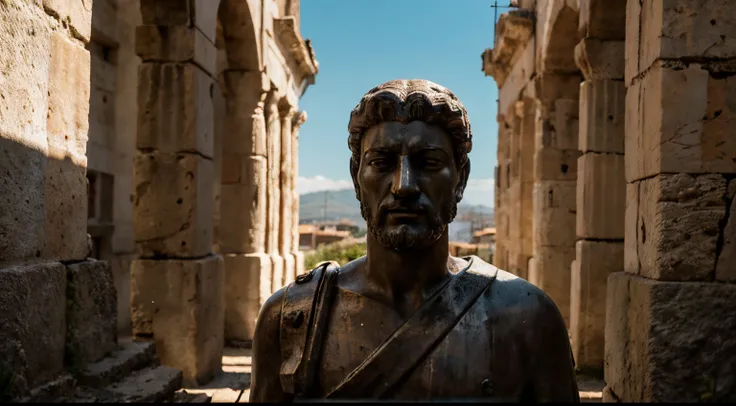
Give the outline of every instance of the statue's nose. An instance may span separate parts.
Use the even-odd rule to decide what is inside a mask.
[[[410,196],[419,193],[419,188],[415,174],[408,156],[401,157],[395,173],[392,188],[392,193],[397,196],[402,197]]]

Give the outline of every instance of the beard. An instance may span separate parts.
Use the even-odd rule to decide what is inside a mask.
[[[386,209],[379,209],[377,219],[373,217],[370,211],[361,200],[360,207],[362,217],[366,220],[368,232],[385,247],[397,251],[404,251],[429,247],[436,242],[446,230],[448,224],[452,222],[457,212],[457,203],[452,199],[443,204],[438,213],[431,210],[427,211],[426,224],[404,224],[387,227],[385,221],[387,214]]]

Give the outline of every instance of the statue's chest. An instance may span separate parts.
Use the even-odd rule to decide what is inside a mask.
[[[486,312],[479,306],[474,306],[398,389],[395,394],[395,399],[420,400],[454,397],[466,397],[487,398],[492,390],[488,383],[493,381],[493,341]],[[356,294],[339,290],[325,341],[320,373],[320,385],[325,393],[337,387],[343,379],[362,363],[372,352],[404,323],[398,315],[386,307]],[[397,364],[407,360],[397,359]]]

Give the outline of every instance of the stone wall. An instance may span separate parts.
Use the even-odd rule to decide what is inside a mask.
[[[495,79],[499,87],[499,132],[496,189],[497,265],[528,279],[546,291],[562,311],[568,325],[577,368],[589,372],[604,372],[607,385],[603,400],[628,402],[734,400],[736,392],[733,369],[736,346],[732,332],[736,328],[735,298],[733,209],[736,145],[729,132],[732,125],[729,98],[736,54],[732,42],[736,9],[729,1],[677,1],[530,0],[517,2],[521,8],[500,16],[494,46],[483,53],[483,71]],[[523,188],[525,125],[530,100],[535,116],[534,133],[533,204],[529,210]],[[533,219],[533,248],[525,271],[519,253],[525,253],[525,223],[518,217]],[[511,113],[516,102],[516,117]]]
[[[311,48],[298,31],[298,16],[279,14],[283,9],[298,10],[298,2],[220,0],[200,0],[183,4],[141,0],[142,25],[136,28],[136,51],[142,62],[139,70],[137,154],[134,163],[134,219],[136,243],[140,257],[132,266],[132,318],[134,335],[154,338],[163,363],[183,370],[185,382],[204,384],[219,370],[224,341],[251,341],[258,311],[267,298],[303,271],[303,258],[298,252],[298,204],[294,184],[297,175],[298,129],[307,116],[298,110],[298,99],[313,82],[318,66]]]
[[[100,359],[116,347],[116,298],[113,276],[108,263],[88,258],[87,219],[88,208],[86,171],[90,108],[90,86],[91,58],[92,11],[80,2],[42,1],[0,1],[0,131],[0,268],[0,371],[13,373],[10,395],[24,395],[32,388],[50,381],[63,372]]]

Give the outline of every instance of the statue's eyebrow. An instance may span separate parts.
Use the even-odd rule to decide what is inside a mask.
[[[367,155],[370,153],[391,153],[395,152],[394,150],[389,148],[383,147],[371,147],[373,148],[369,148],[364,151],[363,155]]]

